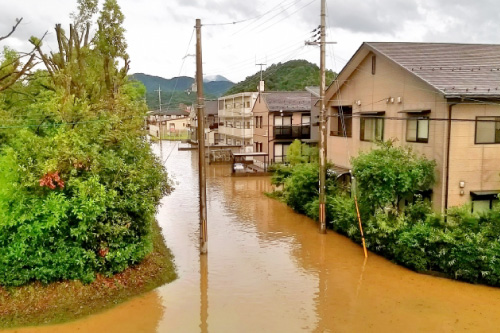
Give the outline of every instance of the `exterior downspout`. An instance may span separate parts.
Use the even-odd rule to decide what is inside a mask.
[[[267,134],[268,146],[267,144],[268,152],[268,162],[269,164],[271,160],[270,149],[270,114],[271,114],[268,109],[268,115]],[[274,151],[273,149],[273,153],[274,155]]]
[[[449,172],[450,160],[451,136],[452,114],[452,109],[455,104],[457,103],[453,103],[448,105],[448,119],[447,140],[447,145],[446,166],[446,172],[445,199],[444,211],[445,215],[448,208],[449,198],[448,200],[449,192],[449,178],[450,170]]]

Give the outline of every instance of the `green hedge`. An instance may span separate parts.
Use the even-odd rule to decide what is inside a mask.
[[[367,247],[372,251],[408,268],[421,272],[437,273],[451,278],[469,282],[500,286],[500,205],[490,211],[474,215],[468,205],[449,209],[446,217],[432,211],[430,204],[414,194],[419,190],[424,189],[421,182],[409,187],[412,178],[429,172],[432,164],[419,157],[408,164],[414,166],[410,169],[400,168],[399,173],[395,168],[389,167],[393,179],[406,180],[401,187],[404,191],[393,190],[391,195],[388,191],[371,195],[372,203],[367,200],[361,200],[360,205],[362,220]],[[285,170],[279,168],[280,179],[285,185],[281,196],[285,202],[297,211],[305,214],[318,221],[318,195],[314,190],[317,186],[317,165],[297,165]],[[360,234],[354,202],[350,195],[330,186],[326,201],[326,218],[330,228],[347,236],[357,243],[361,243]],[[362,154],[363,163],[353,161],[361,173],[362,164],[371,166],[379,164],[371,158],[379,159],[386,164],[392,161],[386,156],[409,157],[402,153],[405,148],[384,147],[375,152]],[[367,170],[362,170],[364,176],[358,179],[362,197],[374,184],[365,184],[373,179]],[[401,193],[413,195],[415,201],[401,210],[397,208],[397,198]],[[378,168],[371,168],[379,175]],[[405,171],[414,175],[402,175]],[[428,181],[433,177],[427,175]]]

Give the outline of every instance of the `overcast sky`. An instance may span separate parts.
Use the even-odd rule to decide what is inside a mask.
[[[271,64],[296,59],[305,59],[319,64],[319,47],[303,45],[320,22],[320,0],[117,0],[124,14],[128,50],[131,60],[131,73],[141,72],[168,78],[184,75],[193,77],[195,70],[195,40],[194,31],[195,19],[201,18],[204,71],[206,75],[222,75],[235,82],[241,81],[259,70],[257,63]],[[327,19],[328,31],[327,40],[338,42],[327,49],[327,67],[339,72],[363,41],[448,42],[471,43],[500,43],[500,3],[495,0],[327,0]],[[76,0],[22,0],[12,1],[0,0],[0,37],[9,32],[17,17],[23,17],[23,21],[11,38],[0,42],[0,48],[7,45],[19,50],[30,50],[27,40],[32,35],[40,37],[47,31],[45,50],[56,49],[54,29],[56,22],[68,27],[70,13],[76,10]]]

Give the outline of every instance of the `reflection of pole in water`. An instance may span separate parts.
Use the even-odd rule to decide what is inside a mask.
[[[362,267],[360,276],[357,287],[356,292],[355,302],[357,302],[358,297],[360,289],[361,289],[363,278],[363,276],[365,269],[367,261],[367,257],[365,257],[363,262],[363,266]]]
[[[208,255],[201,255],[200,258],[200,329],[202,333],[208,333],[208,321],[207,323],[208,317]]]

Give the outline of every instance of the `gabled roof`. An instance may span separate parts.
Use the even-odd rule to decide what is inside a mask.
[[[500,45],[490,44],[461,44],[439,43],[412,43],[390,42],[364,42],[341,72],[337,80],[341,85],[366,56],[370,52],[383,56],[387,58],[429,84],[448,98],[460,97],[500,98]],[[339,85],[333,85],[329,88],[338,89]]]
[[[311,111],[311,92],[265,92],[261,94],[270,112],[289,111]]]

